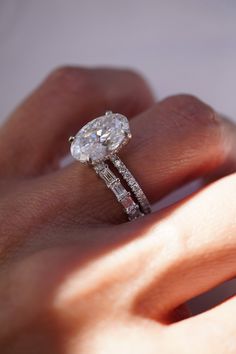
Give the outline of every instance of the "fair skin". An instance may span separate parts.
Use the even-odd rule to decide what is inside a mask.
[[[177,95],[156,103],[147,84],[138,74],[127,70],[71,68],[62,68],[54,71],[40,87],[20,106],[16,109],[0,130],[0,188],[1,192],[0,211],[1,224],[0,255],[1,266],[0,279],[0,346],[2,354],[55,354],[145,354],[164,353],[198,354],[206,353],[223,354],[236,353],[236,297],[232,298],[201,314],[191,318],[185,303],[190,299],[236,276],[236,224],[235,220],[236,200],[235,165],[236,129],[233,124],[217,115],[209,106],[192,96]],[[77,162],[60,169],[59,162],[69,151],[67,138],[75,133],[88,121],[109,109],[129,116],[133,138],[120,155],[142,186],[151,202],[155,202],[185,183],[199,177],[204,179],[204,187],[193,195],[165,209],[129,223],[113,195],[98,178],[92,169]]]

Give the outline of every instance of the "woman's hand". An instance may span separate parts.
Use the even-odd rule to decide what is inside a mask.
[[[170,97],[159,103],[154,103],[152,95],[144,80],[136,74],[127,70],[63,68],[54,72],[12,115],[0,131],[0,187],[1,191],[0,212],[1,233],[0,238],[0,350],[2,354],[77,354],[100,354],[203,353],[224,354],[236,352],[236,299],[232,298],[213,309],[191,318],[183,303],[236,275],[236,224],[235,220],[236,202],[236,177],[233,173],[227,177],[222,177],[235,169],[236,128],[233,124],[221,118],[208,106],[196,98],[186,95]],[[131,117],[132,141],[122,152],[122,158],[140,183],[151,202],[155,202],[179,186],[198,177],[203,177],[206,183],[214,180],[199,192],[168,208],[130,223],[126,222],[121,207],[96,175],[93,170],[76,162],[60,169],[60,159],[68,153],[67,137],[74,133],[87,121],[103,113],[108,109]]]

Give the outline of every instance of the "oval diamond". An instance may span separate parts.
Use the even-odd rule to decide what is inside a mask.
[[[127,143],[130,137],[130,132],[128,119],[124,116],[120,114],[116,113],[109,112],[103,116],[97,118],[91,121],[84,126],[76,135],[71,145],[71,153],[73,157],[83,163],[88,162],[94,163],[102,161],[106,159],[114,153],[116,153],[123,145]]]

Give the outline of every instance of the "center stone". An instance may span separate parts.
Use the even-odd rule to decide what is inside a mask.
[[[104,160],[110,156],[118,151],[123,145],[127,143],[130,137],[130,132],[128,119],[124,116],[120,114],[116,113],[109,112],[102,116],[97,118],[91,121],[84,126],[76,135],[71,145],[71,153],[73,157],[83,163],[88,162],[95,163]]]

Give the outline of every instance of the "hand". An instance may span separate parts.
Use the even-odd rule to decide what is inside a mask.
[[[235,221],[236,199],[236,174],[222,177],[235,169],[235,153],[236,130],[233,124],[221,118],[208,106],[196,98],[186,95],[170,97],[158,103],[154,103],[150,89],[140,76],[128,70],[63,68],[55,71],[12,115],[0,131],[1,214],[0,257],[1,262],[0,281],[0,346],[2,354],[61,354],[90,354],[203,353],[224,354],[236,352],[236,299],[232,298],[213,309],[194,317],[189,317],[185,302],[236,275],[236,225]],[[68,153],[68,136],[72,135],[87,121],[104,113],[108,109],[131,117],[132,140],[122,151],[121,156],[143,188],[151,202],[155,202],[182,184],[201,176],[208,185],[198,192],[168,208],[130,223],[126,221],[120,206],[91,168],[76,162],[60,169],[60,159]]]

